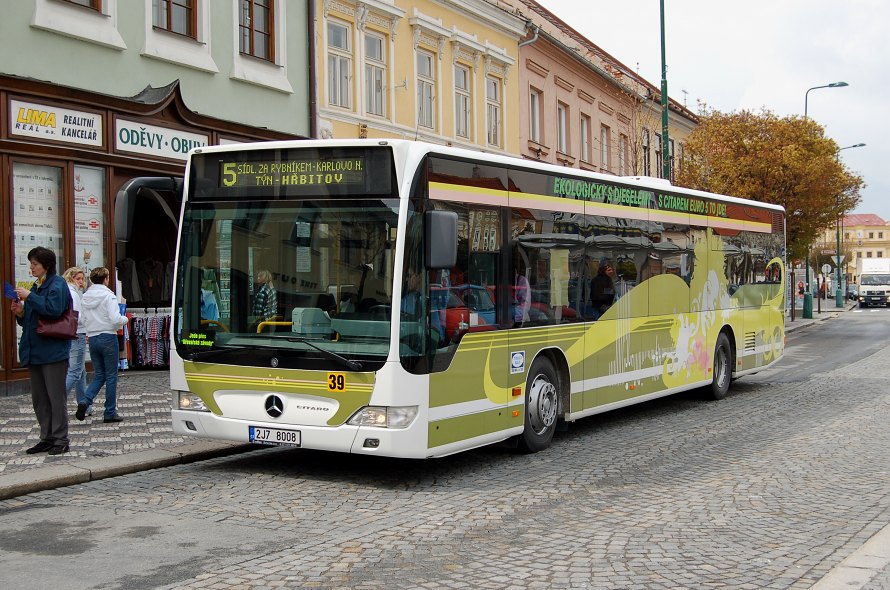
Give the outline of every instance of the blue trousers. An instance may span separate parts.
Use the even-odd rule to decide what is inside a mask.
[[[89,348],[95,374],[86,391],[83,402],[88,406],[92,405],[99,390],[105,385],[106,389],[105,395],[104,418],[110,418],[117,415],[117,391],[119,351],[117,334],[102,334],[89,337]]]
[[[69,356],[68,369],[65,386],[66,398],[73,386],[75,389],[75,398],[78,404],[84,402],[85,391],[87,386],[85,365],[86,347],[86,338],[84,334],[78,334],[77,339],[72,341]]]

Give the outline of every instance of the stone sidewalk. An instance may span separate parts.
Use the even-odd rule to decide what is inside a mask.
[[[96,414],[81,422],[73,418],[77,403],[69,399],[69,430],[71,452],[53,457],[46,454],[26,455],[24,450],[39,441],[39,431],[29,396],[12,396],[0,398],[0,499],[96,479],[241,451],[251,446],[219,441],[206,441],[173,435],[170,413],[172,398],[167,371],[136,371],[120,373],[118,387],[118,408],[125,421],[121,423],[105,424],[102,418],[102,393],[97,399]]]

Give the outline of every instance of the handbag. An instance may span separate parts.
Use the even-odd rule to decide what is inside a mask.
[[[43,337],[72,340],[77,338],[78,317],[79,313],[73,309],[73,302],[69,299],[69,305],[65,312],[57,318],[46,318],[42,316],[38,316],[38,321],[36,330],[37,334]]]

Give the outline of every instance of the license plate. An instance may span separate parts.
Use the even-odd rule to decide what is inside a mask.
[[[249,442],[268,445],[276,445],[301,446],[301,432],[294,430],[288,430],[273,428],[249,426]]]

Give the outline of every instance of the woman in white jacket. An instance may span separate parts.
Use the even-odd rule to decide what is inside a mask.
[[[104,423],[114,423],[124,421],[117,411],[117,385],[119,353],[117,331],[129,321],[120,311],[119,303],[114,293],[108,287],[110,273],[104,266],[92,270],[90,274],[91,286],[83,296],[81,307],[95,374],[82,400],[78,400],[78,404],[75,416],[78,420],[84,420],[88,410],[102,385],[106,386],[104,417]]]
[[[86,350],[86,333],[83,315],[81,311],[82,294],[86,281],[84,269],[78,267],[71,267],[64,272],[62,276],[66,280],[71,295],[73,308],[79,313],[77,332],[77,338],[72,341],[69,357],[69,363],[65,387],[66,397],[73,387],[75,390],[75,398],[78,403],[83,401],[87,385],[86,380],[85,360]],[[87,416],[92,414],[91,406],[87,411]]]

